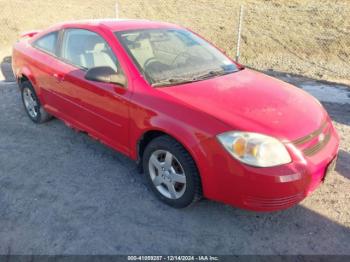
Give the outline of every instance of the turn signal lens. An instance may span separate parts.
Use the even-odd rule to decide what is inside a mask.
[[[243,157],[245,153],[246,149],[246,140],[244,138],[241,138],[237,139],[233,145],[233,152],[235,152],[236,153],[238,157]]]

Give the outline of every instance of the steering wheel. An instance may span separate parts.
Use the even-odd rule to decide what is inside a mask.
[[[171,65],[174,65],[177,60],[182,57],[186,58],[190,58],[191,56],[188,52],[184,51],[180,53],[173,59],[173,62],[172,60]]]
[[[149,58],[145,61],[144,66],[145,69],[151,62],[154,62],[159,61],[154,57],[150,57],[152,58]]]

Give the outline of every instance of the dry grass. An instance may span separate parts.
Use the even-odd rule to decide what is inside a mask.
[[[242,41],[241,62],[250,66],[263,70],[273,69],[279,71],[304,75],[315,78],[346,83],[350,84],[350,67],[349,63],[350,53],[350,2],[346,0],[341,1],[327,0],[322,1],[308,0],[283,1],[273,0],[246,0],[242,1],[222,0],[198,0],[194,1],[182,0],[119,0],[120,16],[131,18],[143,18],[175,22],[197,31],[228,53],[231,57],[235,57],[235,51],[237,27],[237,18],[239,11],[239,6],[242,2],[245,7]],[[39,0],[24,1],[18,0],[0,0],[0,22],[3,26],[0,30],[0,49],[7,48],[17,37],[19,32],[37,28],[42,28],[59,21],[88,18],[114,17],[115,13],[115,0],[100,0],[48,1],[44,3]]]

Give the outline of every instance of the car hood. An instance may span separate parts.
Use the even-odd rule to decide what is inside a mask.
[[[273,136],[283,140],[294,140],[309,134],[319,128],[327,115],[320,103],[314,98],[299,88],[263,74],[247,69],[238,72],[202,81],[169,87],[160,88],[161,91],[170,95],[186,104],[206,113],[220,120],[228,125],[231,130],[237,130],[255,132]]]

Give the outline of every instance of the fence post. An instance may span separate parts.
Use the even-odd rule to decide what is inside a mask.
[[[115,0],[115,18],[118,19],[119,19],[119,7],[118,0]]]
[[[241,34],[242,29],[243,13],[243,5],[241,5],[240,8],[240,12],[238,24],[238,33],[237,38],[236,55],[236,60],[238,63],[240,55],[240,50]]]

